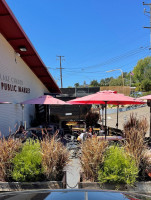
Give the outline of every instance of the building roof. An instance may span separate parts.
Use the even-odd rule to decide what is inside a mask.
[[[60,89],[59,88],[43,62],[35,49],[27,36],[21,26],[12,12],[5,1],[6,0],[0,0],[0,32],[14,49],[15,51],[16,52],[20,54],[20,56],[28,66],[33,72],[41,81],[51,93],[61,93]],[[21,51],[20,48],[24,47],[28,50],[26,51]]]

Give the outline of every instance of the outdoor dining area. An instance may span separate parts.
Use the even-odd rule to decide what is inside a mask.
[[[81,180],[92,182],[112,181],[118,183],[118,181],[126,184],[134,184],[138,176],[142,180],[150,180],[150,174],[151,170],[150,165],[150,156],[151,156],[149,144],[145,137],[148,127],[146,119],[138,119],[133,113],[123,126],[123,130],[119,128],[119,105],[142,105],[146,103],[140,99],[137,99],[120,94],[115,91],[102,91],[83,97],[74,99],[66,102],[59,99],[48,95],[41,96],[37,98],[20,102],[22,106],[22,119],[25,119],[24,110],[28,104],[35,105],[43,105],[47,106],[48,115],[47,119],[47,123],[25,128],[24,124],[21,124],[18,129],[7,137],[2,139],[0,142],[1,148],[5,148],[9,142],[9,147],[16,151],[15,153],[11,154],[12,158],[7,163],[13,164],[12,175],[11,179],[17,181],[23,180],[19,177],[22,176],[22,168],[26,168],[24,171],[28,174],[24,176],[23,181],[28,181],[29,176],[31,182],[36,176],[37,180],[41,180],[41,175],[30,177],[26,163],[26,159],[31,159],[31,166],[33,159],[36,166],[43,166],[45,171],[41,172],[41,168],[34,167],[33,174],[37,168],[45,180],[60,180],[63,174],[64,169],[69,166],[69,161],[72,162],[76,161],[80,163],[82,174]],[[59,107],[65,105],[72,109],[72,105],[102,105],[104,115],[99,116],[92,112],[87,114],[90,123],[97,116],[97,126],[90,126],[87,120],[80,121],[68,120],[65,124],[69,132],[66,133],[64,128],[59,124],[57,125],[51,124],[51,105]],[[114,105],[116,108],[116,126],[112,127],[108,125],[107,110],[108,105]],[[39,156],[43,156],[38,165],[37,164]],[[10,178],[4,175],[3,175],[3,181]],[[104,171],[109,168],[111,175]],[[36,161],[33,157],[36,152],[37,157]],[[113,166],[116,166],[118,170],[112,170]],[[129,170],[129,172],[124,174],[125,170]],[[115,175],[117,177],[117,182],[114,179]],[[7,154],[12,151],[8,149]],[[2,159],[3,159],[5,155],[1,155]],[[120,177],[124,177],[121,181]],[[111,180],[107,180],[109,176]],[[107,174],[100,174],[105,172]]]
[[[35,127],[27,127],[29,128],[24,127],[24,132],[28,133],[28,137],[31,137],[35,139],[41,139],[47,136],[52,136],[56,134],[57,132],[57,137],[61,139],[66,135],[67,141],[72,139],[77,140],[80,134],[87,132],[89,132],[85,129],[92,128],[92,137],[96,137],[100,140],[105,139],[105,140],[114,141],[118,141],[123,139],[124,134],[123,130],[119,129],[119,106],[122,105],[134,105],[145,104],[145,103],[141,98],[139,99],[134,98],[118,93],[115,91],[105,90],[107,91],[101,91],[94,94],[89,95],[79,98],[74,99],[66,102],[54,97],[47,95],[40,96],[40,97],[21,102],[20,103],[22,106],[22,121],[24,121],[24,110],[27,104],[36,105],[43,105],[47,106],[47,121],[44,125],[42,123]],[[61,128],[59,124],[57,125],[53,125],[52,126],[50,117],[51,113],[50,105],[52,106],[54,105],[60,107],[58,106],[66,105],[70,106],[72,109],[72,105],[89,105],[87,104],[91,105],[95,104],[96,105],[103,105],[102,108],[102,116],[99,116],[99,122],[102,117],[101,123],[99,123],[97,127],[88,127],[85,123],[83,127],[78,126],[72,127],[70,124],[72,130],[71,131],[66,133],[62,127]],[[113,105],[117,107],[117,112],[116,119],[117,117],[116,127],[112,127],[108,126],[107,121],[107,106],[109,105]],[[19,130],[12,134],[15,136],[18,131],[19,133]],[[71,121],[72,123],[75,121]],[[24,124],[21,125],[24,126]],[[6,102],[1,102],[4,103]],[[103,115],[104,112],[104,117]]]

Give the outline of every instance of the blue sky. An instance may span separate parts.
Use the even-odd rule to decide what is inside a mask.
[[[60,70],[55,68],[59,68],[59,61],[55,59],[57,55],[65,56],[65,60],[62,61],[63,73],[63,87],[74,86],[74,84],[78,82],[82,85],[85,80],[87,84],[94,79],[99,81],[103,78],[106,78],[112,76],[116,78],[122,73],[118,70],[110,73],[105,72],[112,69],[121,69],[125,72],[132,71],[138,60],[150,55],[149,47],[150,43],[150,36],[149,29],[144,29],[143,26],[149,26],[149,17],[144,15],[144,8],[149,9],[149,6],[143,6],[142,1],[138,0],[109,0],[107,1],[97,0],[20,0],[5,0],[8,4],[42,59],[59,86],[60,88]],[[144,2],[148,3],[151,1],[147,0]]]

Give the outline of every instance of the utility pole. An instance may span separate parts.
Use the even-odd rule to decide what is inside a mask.
[[[149,13],[150,15],[150,27],[143,27],[145,28],[149,28],[150,30],[150,46],[149,50],[151,50],[151,7],[151,3],[147,3],[145,4],[143,1],[143,5],[145,5],[149,6],[150,7],[150,11],[146,11],[145,7],[144,10],[144,14],[147,13]],[[147,14],[147,16],[148,16],[148,15]]]
[[[63,68],[62,67],[62,61],[66,59],[61,59],[65,57],[63,56],[55,56],[59,58],[60,62],[60,68],[58,68],[56,69],[60,69],[60,75],[61,85],[61,89],[63,87],[62,76],[62,69],[65,69]]]

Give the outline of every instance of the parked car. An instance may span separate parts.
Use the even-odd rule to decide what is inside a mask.
[[[15,199],[24,200],[26,199],[31,200],[44,200],[42,199],[49,200],[135,200],[151,200],[151,196],[147,195],[140,195],[135,193],[119,192],[110,191],[92,190],[69,190],[63,189],[65,190],[41,190],[31,191],[14,192],[10,192],[0,193],[0,200],[8,200],[6,199],[17,200]]]

